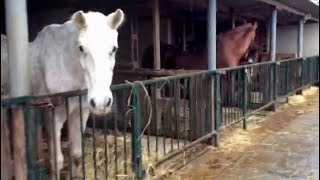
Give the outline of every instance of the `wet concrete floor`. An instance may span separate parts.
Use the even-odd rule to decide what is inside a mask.
[[[315,93],[305,95],[306,102],[291,104],[284,104],[279,107],[276,113],[271,113],[262,120],[250,123],[247,132],[238,127],[230,128],[222,133],[222,141],[219,148],[209,147],[209,151],[200,157],[193,161],[177,172],[169,179],[198,180],[210,180],[214,179],[221,180],[246,180],[255,179],[260,180],[309,179],[319,179],[319,92],[317,89]]]

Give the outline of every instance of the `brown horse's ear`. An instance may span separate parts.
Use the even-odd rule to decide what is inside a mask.
[[[257,21],[256,20],[253,24],[253,26],[256,30],[258,26]]]

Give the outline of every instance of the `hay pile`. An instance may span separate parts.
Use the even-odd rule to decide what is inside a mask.
[[[298,105],[302,103],[305,103],[306,102],[306,98],[302,95],[295,95],[293,96],[289,96],[289,102],[287,102],[291,105]]]
[[[303,91],[302,94],[305,96],[311,96],[316,94],[319,90],[319,88],[314,86],[310,87],[310,88]]]
[[[134,179],[134,172],[132,172],[131,155],[132,150],[131,147],[131,136],[127,135],[125,139],[124,136],[106,135],[106,144],[105,141],[105,137],[104,133],[100,131],[95,131],[95,138],[97,177],[99,179],[106,179],[106,161],[107,163],[108,179],[115,179],[117,176],[119,180]],[[94,166],[94,159],[93,136],[89,129],[86,133],[87,137],[85,139],[84,153],[85,171],[85,178],[89,180],[94,179],[95,175]],[[158,172],[162,172],[164,170],[155,170],[154,166],[156,162],[156,154],[151,151],[149,155],[145,147],[142,144],[142,162],[143,168],[148,176],[151,177],[156,176]],[[69,169],[68,150],[66,146],[62,146],[64,155],[66,167],[62,170],[62,176],[66,176]],[[79,179],[82,179],[82,161],[77,170]],[[107,150],[105,152],[105,145]]]

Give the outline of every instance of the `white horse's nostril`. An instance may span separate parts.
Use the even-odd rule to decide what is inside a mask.
[[[106,98],[104,105],[106,107],[107,107],[111,106],[112,102],[112,99],[110,98]]]
[[[96,104],[93,98],[92,100],[91,98],[90,102],[90,106],[93,108],[97,107],[96,106]]]

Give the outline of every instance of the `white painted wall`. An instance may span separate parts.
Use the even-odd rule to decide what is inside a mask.
[[[298,45],[298,22],[296,26],[278,26],[277,29],[277,53],[297,53]],[[319,55],[319,23],[313,23],[311,24],[305,24],[304,27],[304,45],[303,56],[306,57],[310,56]]]

